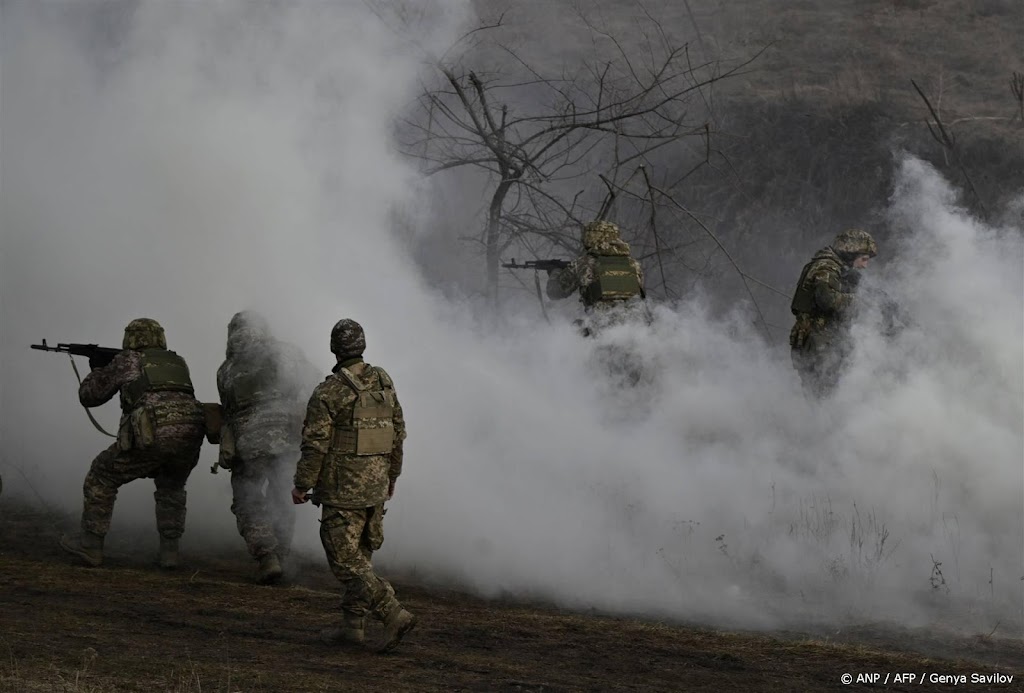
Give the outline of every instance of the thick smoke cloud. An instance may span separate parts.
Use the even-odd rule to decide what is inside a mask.
[[[856,355],[836,397],[818,408],[805,401],[783,345],[767,342],[744,306],[724,318],[710,314],[700,296],[655,309],[654,324],[613,329],[594,340],[582,339],[567,321],[539,322],[532,306],[496,325],[471,299],[446,300],[423,282],[403,245],[389,232],[395,208],[418,224],[418,182],[391,150],[391,122],[414,93],[422,56],[360,5],[125,3],[117,34],[87,32],[68,8],[11,2],[4,6],[2,106],[3,343],[2,451],[51,502],[76,513],[87,462],[103,444],[74,402],[73,381],[62,361],[25,348],[37,339],[116,343],[127,320],[144,315],[162,320],[171,346],[190,360],[200,399],[216,399],[213,374],[223,356],[226,320],[240,308],[255,307],[326,372],[329,326],[345,315],[367,327],[367,360],[385,366],[395,378],[409,424],[405,471],[389,511],[380,563],[385,570],[468,587],[486,595],[530,595],[572,606],[757,626],[885,617],[916,625],[936,620],[1021,634],[1024,561],[1024,248],[1019,227],[988,227],[958,210],[956,191],[931,168],[909,156],[896,156],[899,184],[887,206],[894,242],[866,283],[884,287],[910,318],[901,333],[885,336],[867,309],[856,326]],[[237,546],[225,477],[210,477],[201,464],[191,478],[187,545]],[[422,18],[417,42],[427,49],[446,46],[459,34],[459,5]],[[153,512],[145,481],[126,487],[115,513],[113,534]],[[298,544],[318,553],[312,509],[302,508]],[[5,482],[28,494],[27,484],[5,465]],[[640,384],[623,383],[639,364]],[[99,417],[116,420],[112,404]]]

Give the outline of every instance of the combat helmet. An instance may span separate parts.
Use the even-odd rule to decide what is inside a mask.
[[[861,255],[876,256],[878,251],[877,244],[869,233],[862,229],[852,228],[843,231],[837,235],[832,244],[833,250],[842,257],[849,260]]]
[[[615,224],[611,222],[598,220],[590,222],[583,226],[581,239],[584,248],[588,250],[609,244],[620,239],[619,227]]]
[[[152,348],[167,349],[164,329],[156,320],[145,318],[131,320],[125,329],[122,348],[139,350]]]
[[[233,315],[228,325],[227,344],[227,353],[228,357],[244,351],[249,348],[267,341],[270,336],[269,326],[265,318],[260,314],[251,310],[243,310]]]
[[[339,357],[351,358],[362,355],[366,346],[364,330],[359,323],[351,319],[342,319],[336,323],[331,332],[330,348],[332,352]]]

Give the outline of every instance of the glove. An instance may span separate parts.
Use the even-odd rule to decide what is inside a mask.
[[[94,356],[89,357],[89,365],[91,370],[95,370],[103,367],[109,363],[99,356]]]

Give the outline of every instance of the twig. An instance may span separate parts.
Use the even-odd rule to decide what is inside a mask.
[[[951,153],[985,216],[988,216],[987,209],[978,191],[963,164],[955,145],[955,141],[951,134],[947,131],[941,119],[927,97],[912,78],[911,83],[926,105],[936,125],[937,131],[933,128],[931,123],[926,120],[926,124],[934,139]]]

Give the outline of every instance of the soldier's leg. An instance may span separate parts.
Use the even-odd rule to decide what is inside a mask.
[[[342,599],[342,612],[361,618],[372,612],[380,610],[380,605],[394,599],[394,591],[389,583],[374,574],[371,562],[372,553],[365,542],[365,530],[371,509],[338,509],[324,507],[321,523],[321,538],[330,568],[345,589]]]
[[[83,510],[81,520],[81,533],[76,537],[63,535],[59,544],[67,551],[77,556],[90,566],[102,565],[104,537],[109,530],[114,505],[119,487],[127,482],[146,475],[148,468],[138,455],[121,451],[115,443],[100,453],[93,461],[83,484]]]
[[[292,501],[290,492],[293,485],[294,463],[290,457],[277,456],[271,460],[271,465],[268,475],[268,482],[266,492],[266,504],[273,528],[277,543],[277,554],[283,559],[289,552],[293,537],[296,518],[295,505]]]
[[[197,464],[201,446],[201,438],[195,441],[187,440],[174,440],[163,443],[151,453],[160,463],[154,475],[156,515],[158,532],[162,538],[176,540],[184,533],[187,495],[185,485],[192,470]]]
[[[268,515],[263,490],[268,466],[266,458],[238,461],[231,471],[231,482],[233,494],[231,509],[236,518],[236,524],[239,534],[244,540],[251,555],[258,560],[265,555],[276,551],[277,543]]]
[[[98,454],[93,461],[87,474],[83,485],[84,499],[81,525],[82,531],[103,537],[109,530],[113,509],[119,487],[130,481],[144,476],[148,470],[147,465],[141,463],[134,451],[124,452],[120,451],[116,443]]]
[[[383,622],[384,628],[382,638],[376,649],[380,652],[386,652],[395,648],[401,640],[416,624],[416,618],[402,606],[396,597],[393,588],[387,581],[376,576],[379,583],[369,597],[371,614]],[[384,508],[383,504],[367,509],[368,515],[365,525],[360,548],[369,564],[372,552],[380,548],[383,542],[383,526]]]

